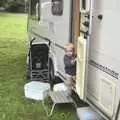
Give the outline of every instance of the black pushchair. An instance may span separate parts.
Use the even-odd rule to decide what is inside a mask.
[[[36,43],[34,38],[32,41],[31,39],[29,51],[29,56],[28,71],[30,80],[35,81],[40,81],[47,82],[48,80],[48,58],[49,48],[47,44],[43,43]]]

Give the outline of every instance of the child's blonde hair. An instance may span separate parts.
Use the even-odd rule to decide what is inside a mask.
[[[71,50],[75,51],[75,48],[73,43],[68,43],[65,48],[66,51]]]

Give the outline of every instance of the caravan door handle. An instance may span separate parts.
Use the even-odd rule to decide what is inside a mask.
[[[80,30],[80,32],[84,34],[89,35],[89,32],[87,31]]]
[[[101,14],[99,14],[98,17],[99,20],[102,20],[103,19],[103,15]]]
[[[86,27],[89,27],[89,21],[85,21],[84,23],[83,21],[83,25]]]

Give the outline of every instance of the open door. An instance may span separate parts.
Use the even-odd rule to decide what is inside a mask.
[[[92,14],[91,10],[92,6],[92,2],[91,1],[93,0],[80,0],[80,37],[78,38],[77,45],[77,65],[76,82],[76,91],[81,100],[85,101],[86,99],[87,83],[87,79],[88,63],[89,43],[91,31],[91,26]]]
[[[76,82],[76,91],[81,100],[85,100],[86,92],[85,93],[86,89],[86,73],[87,61],[86,57],[87,59],[87,53],[86,55],[87,50],[87,46],[86,39],[85,40],[82,36],[78,38],[77,49],[77,67]]]

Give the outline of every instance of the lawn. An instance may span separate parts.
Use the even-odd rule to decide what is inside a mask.
[[[35,101],[26,99],[24,96],[24,84],[27,82],[26,77],[26,62],[27,48],[27,44],[26,19],[27,19],[26,15],[22,14],[16,14],[0,13],[0,120],[76,120],[75,110],[70,106],[65,106],[63,107],[57,106],[54,112],[52,117],[48,118],[43,110],[43,108],[40,102]]]

